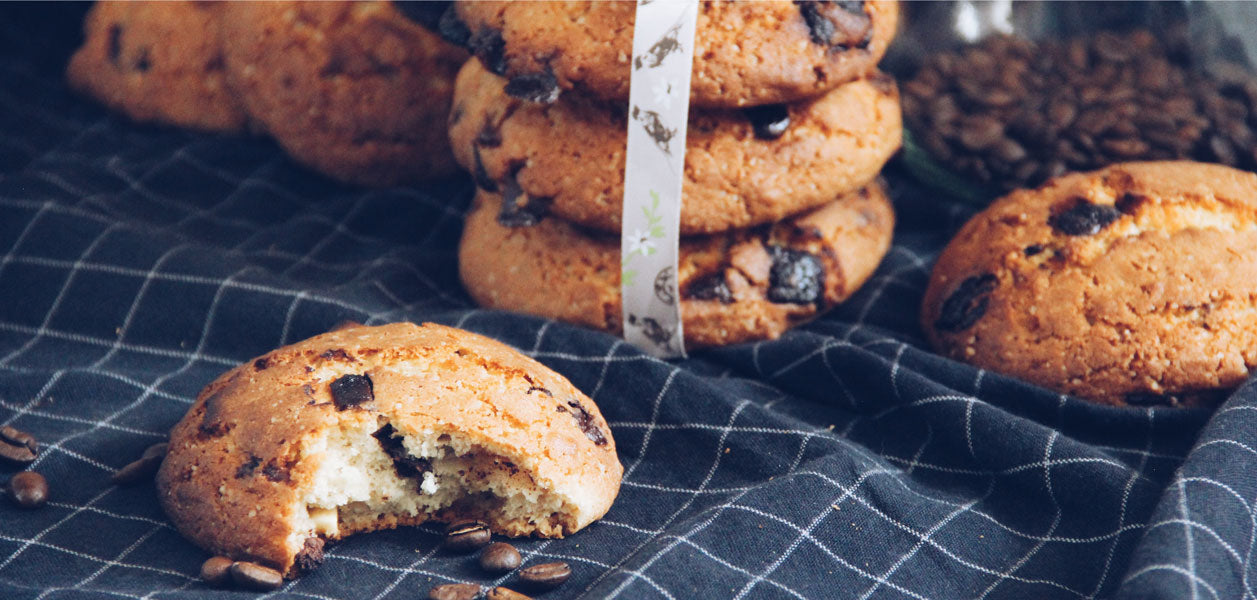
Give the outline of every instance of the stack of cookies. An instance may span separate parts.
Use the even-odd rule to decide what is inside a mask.
[[[677,271],[686,345],[692,348],[771,338],[847,299],[872,273],[889,247],[895,215],[876,175],[901,142],[900,105],[893,81],[875,69],[896,29],[898,7],[894,1],[872,0],[864,2],[703,2],[699,5],[680,224],[681,240]],[[483,306],[541,315],[620,334],[620,232],[628,116],[627,107],[635,2],[456,2],[441,21],[442,34],[475,53],[456,78],[449,136],[457,161],[473,174],[478,189],[460,247],[460,273],[471,296]]]

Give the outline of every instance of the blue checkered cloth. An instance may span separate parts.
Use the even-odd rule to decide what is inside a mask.
[[[461,179],[412,188],[367,190],[335,184],[294,165],[269,141],[135,125],[67,92],[59,74],[69,45],[40,45],[47,32],[14,16],[0,12],[0,405],[0,423],[32,432],[45,446],[34,466],[53,486],[50,504],[30,512],[0,500],[0,599],[240,597],[245,593],[210,589],[196,578],[206,554],[179,536],[160,510],[152,486],[112,487],[109,475],[166,435],[204,384],[241,361],[325,330],[345,318],[373,324],[402,320],[443,322],[497,338],[548,364],[594,398],[611,424],[625,470],[622,492],[606,518],[569,539],[519,541],[525,564],[562,560],[574,566],[572,580],[545,598],[1255,598],[1257,523],[1257,387],[1246,385],[1217,410],[1106,409],[936,356],[923,343],[916,316],[931,265],[950,234],[972,213],[889,173],[900,220],[893,249],[864,290],[831,314],[773,341],[700,352],[681,362],[659,362],[612,337],[552,321],[474,308],[457,279],[455,249],[471,185]],[[267,598],[417,598],[433,585],[453,582],[510,583],[513,577],[487,578],[468,557],[439,553],[440,529],[429,526],[359,535],[331,546],[325,565]]]

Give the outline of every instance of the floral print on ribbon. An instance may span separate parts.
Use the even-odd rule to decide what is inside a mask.
[[[654,355],[667,358],[685,356],[677,279],[678,235],[692,64],[698,4],[697,0],[639,0],[636,10],[630,90],[621,244],[622,269],[621,274],[622,314],[625,340]]]

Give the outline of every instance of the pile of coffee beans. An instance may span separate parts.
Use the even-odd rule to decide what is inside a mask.
[[[504,542],[491,543],[491,534],[487,524],[477,521],[454,522],[448,526],[442,547],[450,552],[464,554],[483,548],[477,562],[483,570],[491,574],[509,573],[522,565],[522,556],[516,548]],[[529,600],[528,596],[514,590],[500,586],[487,590],[476,584],[460,583],[438,585],[429,590],[428,599],[433,600],[472,600],[482,598],[490,600]],[[516,586],[530,591],[541,592],[556,588],[570,578],[572,571],[568,564],[561,562],[552,562],[533,565],[519,570]]]
[[[1157,38],[1146,30],[1120,34],[1105,31],[1083,40],[1034,42],[1011,36],[994,36],[956,53],[939,54],[928,60],[902,88],[905,120],[918,143],[941,163],[984,184],[1002,190],[1035,186],[1064,172],[1093,170],[1113,163],[1140,160],[1193,159],[1257,171],[1257,78],[1238,69],[1217,77],[1193,71],[1182,45]]]

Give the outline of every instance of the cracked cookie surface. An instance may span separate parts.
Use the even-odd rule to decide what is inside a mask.
[[[774,221],[827,203],[872,181],[901,143],[901,124],[897,91],[892,80],[877,73],[870,78],[849,83],[816,99],[786,106],[748,110],[698,111],[690,112],[680,230],[683,235],[717,232]],[[489,72],[475,59],[462,68],[457,81],[449,135],[458,161],[472,173],[480,189],[505,194],[518,187],[521,204],[535,214],[551,212],[569,221],[608,232],[618,232],[622,216],[624,153],[629,119],[646,126],[651,115],[617,109],[600,102],[566,96],[549,105],[521,101],[505,94],[506,80]]]
[[[706,1],[699,4],[691,94],[692,105],[699,108],[740,107],[796,101],[821,94],[872,72],[896,31],[899,5],[893,0],[871,0],[862,2],[801,1],[752,2]],[[454,3],[457,19],[444,19],[444,34],[469,46],[493,71],[510,79],[517,97],[548,103],[568,89],[616,101],[627,101],[636,3],[624,1],[542,2],[483,1]],[[644,61],[666,60],[668,47],[659,44],[643,57]]]
[[[318,564],[325,543],[359,532],[427,522],[480,519],[501,535],[563,537],[603,516],[617,494],[622,471],[609,427],[594,403],[560,375],[503,344],[469,332],[433,324],[397,323],[373,327],[350,325],[271,352],[232,369],[207,386],[171,434],[170,449],[157,475],[158,495],[166,512],[182,534],[211,552],[242,560],[258,560],[291,576]]]
[[[921,324],[933,346],[947,356],[1097,402],[1129,406],[1184,406],[1213,404],[1245,380],[1257,363],[1257,236],[1257,175],[1221,166],[1187,162],[1118,164],[1100,171],[1062,176],[1035,190],[1019,190],[999,200],[966,224],[943,252],[935,266],[922,308]]]
[[[342,181],[377,186],[417,181],[451,174],[457,169],[451,156],[445,126],[451,100],[453,79],[468,54],[402,15],[390,2],[376,1],[288,2],[230,2],[222,7],[222,40],[230,82],[253,118],[296,160]]]
[[[788,328],[818,316],[854,293],[871,275],[889,248],[894,222],[893,210],[880,184],[875,183],[801,215],[755,228],[681,239],[677,273],[685,339],[689,349],[779,337]],[[584,229],[553,218],[544,218],[532,226],[505,226],[500,218],[506,205],[502,196],[481,190],[467,219],[459,253],[460,274],[471,296],[482,306],[549,317],[615,333],[621,333],[620,276],[620,237]]]

